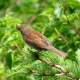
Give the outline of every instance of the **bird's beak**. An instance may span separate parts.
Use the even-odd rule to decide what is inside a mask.
[[[16,29],[17,28],[19,30],[21,30],[21,25],[17,25]]]

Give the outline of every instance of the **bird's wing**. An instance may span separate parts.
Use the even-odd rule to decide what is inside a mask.
[[[30,29],[31,33],[30,34],[26,36],[25,34],[26,38],[26,42],[27,41],[32,44],[35,45],[40,48],[47,49],[48,49],[48,48],[51,44],[46,37],[44,37],[41,33],[32,31]]]

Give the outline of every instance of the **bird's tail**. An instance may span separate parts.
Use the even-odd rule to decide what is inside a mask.
[[[67,57],[67,53],[64,52],[59,50],[54,47],[51,47],[48,49],[59,56],[64,57],[62,58],[66,58]]]

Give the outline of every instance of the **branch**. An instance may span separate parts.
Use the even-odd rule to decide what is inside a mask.
[[[40,59],[39,60],[47,64],[52,67],[56,68],[60,70],[60,73],[59,74],[55,74],[55,76],[65,76],[70,79],[72,80],[76,80],[75,76],[74,78],[72,74],[72,73],[69,72],[64,69],[61,65],[55,64],[51,65],[53,64],[50,64],[44,60]],[[50,75],[49,74],[49,76],[50,76]],[[52,76],[52,75],[51,74],[51,76]]]

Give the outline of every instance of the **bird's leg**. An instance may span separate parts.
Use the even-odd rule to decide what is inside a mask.
[[[28,48],[29,52],[31,53],[35,60],[39,60],[39,54],[42,52],[39,50],[33,50],[33,48]]]
[[[34,58],[35,60],[39,60],[39,53],[41,52],[35,51],[34,54]]]

